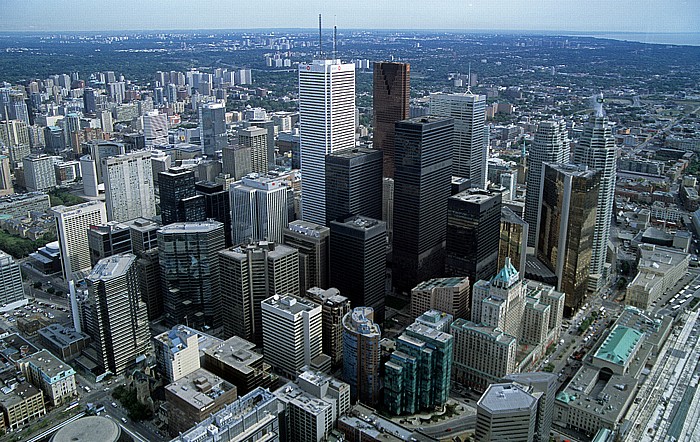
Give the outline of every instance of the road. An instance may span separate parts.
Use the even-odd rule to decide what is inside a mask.
[[[441,423],[433,425],[422,427],[422,429],[418,429],[418,431],[432,437],[440,439],[468,431],[474,430],[476,422],[476,415],[472,414],[473,415],[464,415],[454,419]]]

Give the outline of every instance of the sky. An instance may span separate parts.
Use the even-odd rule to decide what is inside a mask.
[[[525,30],[538,31],[659,33],[664,32],[698,32],[700,21],[700,0],[220,0],[0,0],[0,31],[75,31],[209,29],[292,28],[316,28],[318,13],[324,14],[324,27],[332,27],[335,21],[339,29],[443,29],[466,30]]]

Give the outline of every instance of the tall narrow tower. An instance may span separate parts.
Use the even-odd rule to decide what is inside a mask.
[[[376,62],[374,66],[373,91],[374,137],[374,147],[384,152],[383,177],[394,178],[394,146],[395,122],[409,118],[410,80],[410,65],[405,63],[383,62]]]
[[[604,277],[607,253],[607,244],[610,234],[610,228],[613,209],[616,174],[616,147],[610,124],[607,118],[603,113],[601,104],[597,110],[596,115],[584,127],[583,134],[573,153],[573,163],[584,164],[591,168],[600,169],[601,173],[593,245],[593,251],[590,268],[590,274],[588,290],[597,290],[604,281]]]
[[[536,247],[535,238],[539,228],[539,218],[540,214],[539,197],[541,191],[543,162],[558,163],[566,163],[569,159],[564,157],[569,151],[569,142],[565,120],[550,120],[539,123],[532,145],[529,149],[525,211],[525,220],[529,226],[527,242],[529,247]]]
[[[309,64],[303,63],[299,65],[300,144],[302,179],[302,220],[326,226],[325,189],[325,156],[341,148],[352,148],[355,143],[355,64],[343,63],[338,59],[332,60],[315,60]]]

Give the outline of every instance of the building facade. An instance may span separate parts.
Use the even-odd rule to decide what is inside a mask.
[[[152,219],[156,215],[155,206],[155,199],[151,160],[151,153],[147,151],[138,151],[125,154],[101,159],[102,176],[105,184],[105,197],[108,220],[122,222],[141,217]]]
[[[374,121],[373,125],[374,133],[373,139],[374,147],[383,152],[383,177],[393,178],[394,172],[394,149],[395,123],[409,118],[410,92],[410,65],[406,63],[386,62],[375,62],[373,78],[373,111]]]
[[[373,321],[374,312],[371,307],[355,307],[351,312],[347,313],[343,319],[343,379],[350,385],[352,401],[360,401],[371,406],[379,403],[380,367],[380,351],[379,342],[381,338],[381,331],[379,325]]]

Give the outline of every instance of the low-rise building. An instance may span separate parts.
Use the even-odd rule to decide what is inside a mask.
[[[53,406],[57,406],[69,401],[77,394],[77,390],[75,378],[75,370],[69,365],[46,350],[42,350],[19,361],[19,366],[29,382],[42,390]]]
[[[264,362],[261,354],[254,351],[255,345],[236,335],[227,340],[211,346],[204,350],[203,368],[208,370],[235,385],[241,395],[246,394],[258,387],[270,389],[275,387],[278,377],[271,373],[271,367],[268,363]]]
[[[638,249],[638,273],[627,288],[625,302],[630,305],[644,310],[649,309],[652,303],[662,294],[683,277],[688,268],[690,257],[687,253],[650,244],[639,244]]]
[[[90,340],[89,336],[83,333],[76,331],[73,327],[68,327],[58,324],[51,324],[37,331],[40,344],[52,353],[58,356],[65,361],[71,361],[80,355],[82,350],[86,347]]]
[[[0,384],[0,407],[2,410],[6,427],[12,430],[16,430],[34,419],[42,416],[46,414],[43,392],[28,382],[21,383],[15,378],[10,375],[9,377],[3,375]]]

